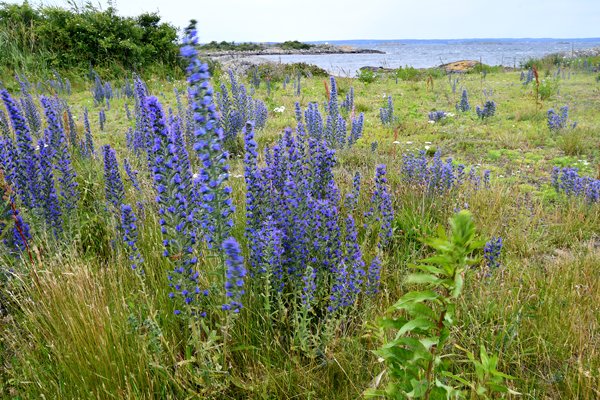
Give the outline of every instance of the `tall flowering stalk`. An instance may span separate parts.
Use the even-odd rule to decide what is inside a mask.
[[[371,207],[367,215],[369,216],[373,215],[380,225],[378,246],[383,247],[387,245],[391,239],[392,235],[393,211],[391,199],[388,189],[386,176],[387,172],[385,164],[377,165],[375,177],[375,188],[371,200]]]
[[[484,258],[488,267],[492,269],[497,268],[501,265],[500,260],[501,252],[503,245],[503,241],[501,237],[493,237],[484,245]]]
[[[106,145],[102,147],[104,159],[105,194],[107,203],[111,204],[117,211],[123,202],[125,196],[124,187],[118,165],[115,150],[110,147],[110,145]]]
[[[85,139],[84,143],[83,150],[84,155],[90,157],[95,155],[95,148],[89,120],[88,112],[87,108],[84,108],[84,123]]]
[[[131,206],[127,204],[121,204],[121,222],[120,226],[123,237],[123,241],[126,246],[128,258],[131,263],[132,270],[142,273],[141,264],[143,263],[143,259],[137,247],[138,231],[137,224],[137,219]]]
[[[233,224],[232,216],[234,209],[231,198],[231,188],[226,185],[229,175],[228,154],[223,148],[223,134],[218,123],[218,116],[213,99],[214,92],[209,82],[210,77],[207,64],[202,63],[198,57],[198,53],[195,47],[198,42],[197,33],[194,21],[186,30],[186,36],[180,53],[188,63],[186,70],[190,103],[194,113],[193,118],[195,122],[195,141],[194,148],[201,163],[201,166],[196,183],[199,191],[199,205],[203,212],[202,227],[209,247],[217,246],[230,236],[229,232]]]
[[[40,153],[39,151],[40,181],[40,187],[39,205],[47,225],[51,228],[55,238],[62,232],[61,210],[58,197],[56,193],[53,172],[53,162],[54,153],[50,145],[40,139],[39,144]]]
[[[16,156],[15,165],[17,166],[13,184],[16,184],[16,190],[25,206],[30,209],[35,207],[37,198],[39,191],[38,186],[39,182],[38,165],[29,128],[24,117],[17,104],[6,90],[1,90],[0,95],[5,105],[11,121],[16,140]]]
[[[466,112],[470,111],[471,107],[469,103],[467,90],[463,89],[460,102],[456,104],[456,110],[462,112]]]
[[[198,260],[193,247],[196,242],[196,234],[193,224],[194,214],[188,198],[191,182],[183,169],[175,139],[168,130],[162,108],[156,97],[148,95],[145,99],[145,104],[152,143],[149,154],[153,177],[157,194],[156,201],[159,206],[159,222],[163,239],[164,250],[163,255],[173,264],[173,269],[168,277],[171,290],[169,296],[176,302],[174,314],[180,314],[186,309],[193,316],[204,315],[204,311],[200,311],[202,298],[208,295],[207,291],[200,289],[198,280],[199,274],[195,267]]]
[[[19,83],[21,91],[21,106],[33,135],[39,138],[42,131],[42,123],[40,115],[34,100],[29,90],[30,86],[26,79],[22,79],[16,74],[16,78]]]
[[[243,259],[239,245],[233,237],[229,237],[223,242],[222,247],[225,257],[226,272],[225,273],[226,278],[225,283],[225,294],[227,302],[222,305],[222,309],[238,313],[242,307],[241,298],[244,293],[244,279],[246,275]]]
[[[49,99],[42,96],[41,101],[46,118],[47,124],[44,135],[47,141],[53,142],[51,146],[54,152],[55,167],[59,174],[58,179],[60,191],[61,202],[64,210],[68,212],[75,209],[78,199],[76,175],[72,167],[70,154],[68,150],[67,138],[53,102]]]
[[[392,96],[388,96],[387,103],[386,107],[380,108],[380,119],[383,125],[389,126],[390,125],[394,122],[394,110],[393,105]]]
[[[28,243],[31,238],[29,225],[23,221],[22,217],[14,202],[14,194],[10,185],[5,179],[1,163],[0,166],[0,237],[9,255],[15,255],[24,251],[28,252],[29,258],[33,263],[33,259],[29,249]]]

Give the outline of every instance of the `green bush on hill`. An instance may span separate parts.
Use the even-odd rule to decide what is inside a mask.
[[[35,8],[25,1],[22,5],[16,4],[0,3],[0,52],[2,56],[0,67],[6,70],[37,71],[44,68],[63,70],[75,68],[86,69],[91,66],[97,69],[109,69],[114,72],[133,69],[138,70],[154,66],[166,66],[170,69],[180,69],[179,65],[176,27],[160,21],[160,16],[154,13],[143,13],[136,17],[125,17],[117,15],[116,9],[112,7],[101,10],[88,3],[82,7],[73,6],[69,9],[52,6],[43,6]]]

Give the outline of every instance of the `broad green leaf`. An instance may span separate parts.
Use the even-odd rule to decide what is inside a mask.
[[[391,311],[405,309],[406,305],[413,303],[428,301],[433,301],[438,299],[439,295],[433,291],[429,290],[423,291],[412,291],[407,293],[403,296],[392,306],[388,310],[389,313]]]
[[[416,329],[427,330],[433,329],[436,326],[434,322],[427,318],[417,318],[408,322],[402,327],[398,333],[401,336]]]
[[[428,274],[411,274],[407,276],[406,281],[407,283],[422,284],[426,283],[429,284],[440,284],[444,280],[439,278],[435,276]]]

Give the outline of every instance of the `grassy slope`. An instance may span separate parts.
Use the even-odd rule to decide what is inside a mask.
[[[6,318],[0,328],[4,369],[0,375],[0,394],[10,398],[117,398],[181,398],[201,393],[218,398],[270,398],[345,399],[358,397],[382,369],[370,351],[378,346],[370,326],[407,288],[401,283],[408,264],[426,253],[416,238],[430,234],[456,208],[468,204],[483,235],[504,237],[503,267],[489,278],[474,270],[468,277],[454,343],[474,351],[481,343],[501,356],[502,370],[518,378],[511,384],[528,398],[592,398],[599,396],[600,356],[600,276],[600,207],[556,196],[548,184],[552,165],[577,165],[585,174],[595,176],[600,158],[600,88],[591,74],[580,72],[560,82],[560,94],[537,106],[530,89],[521,87],[518,72],[490,74],[482,81],[478,75],[461,75],[458,87],[468,88],[472,108],[484,102],[483,89],[492,90],[499,109],[495,117],[481,123],[473,113],[453,117],[440,124],[428,124],[426,113],[434,109],[452,111],[461,91],[454,95],[446,78],[434,80],[433,91],[423,82],[399,82],[384,77],[369,85],[347,78],[337,80],[342,95],[354,85],[357,111],[366,113],[365,135],[354,148],[338,152],[337,180],[343,195],[348,191],[355,170],[371,178],[376,164],[387,163],[396,212],[395,239],[384,260],[382,294],[365,308],[363,317],[344,333],[336,331],[322,358],[306,359],[291,347],[249,305],[223,345],[207,331],[202,342],[184,343],[188,333],[172,319],[167,299],[159,229],[150,208],[143,219],[140,247],[146,261],[147,278],[144,284],[129,272],[124,256],[110,249],[113,229],[100,213],[103,191],[100,160],[93,165],[82,161],[76,164],[86,209],[79,213],[70,244],[65,242],[60,258],[37,254],[36,272],[19,283],[21,312]],[[442,149],[444,157],[492,171],[492,190],[466,190],[454,198],[425,198],[400,183],[401,153],[426,147]],[[283,128],[295,125],[293,102],[325,101],[326,93],[321,79],[305,80],[300,98],[276,83],[266,101],[269,109],[285,105],[283,114],[270,113],[267,127],[257,135],[260,148],[275,141]],[[125,117],[122,99],[113,100],[104,133],[95,128],[97,145],[108,142],[118,149],[119,160],[127,156],[124,133],[130,123]],[[569,103],[572,119],[579,122],[578,129],[554,135],[546,127],[545,110]],[[240,159],[233,159],[233,183],[238,208],[235,235],[243,238],[243,173]],[[388,95],[393,95],[399,129],[382,127],[377,113]],[[160,100],[174,105],[171,82],[149,81],[150,92],[168,96]],[[94,109],[89,91],[76,92],[68,100],[80,116],[83,105]],[[142,175],[143,192],[140,196],[128,187],[130,202],[152,199],[151,183]],[[360,209],[368,209],[369,195],[363,192]],[[266,99],[266,90],[262,86],[255,97]],[[92,125],[97,127],[97,111],[91,111]],[[378,149],[372,153],[370,143],[378,141]],[[191,359],[192,347],[201,358]]]

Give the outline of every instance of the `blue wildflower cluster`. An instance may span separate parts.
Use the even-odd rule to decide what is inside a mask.
[[[225,263],[226,267],[225,276],[225,295],[228,302],[222,305],[223,310],[233,311],[234,313],[238,313],[242,306],[241,298],[244,293],[244,279],[246,275],[243,258],[241,255],[241,250],[236,240],[232,236],[223,242],[222,246],[225,256]]]
[[[248,94],[245,86],[238,82],[232,70],[229,69],[230,91],[225,84],[221,84],[221,90],[217,95],[217,101],[219,112],[219,127],[222,129],[225,141],[235,139],[242,130],[248,121],[252,121],[257,129],[261,129],[265,126],[268,114],[266,105],[260,100],[255,100]]]
[[[383,125],[392,125],[394,121],[394,110],[393,105],[392,96],[388,96],[387,100],[387,104],[384,108],[380,108],[380,119]]]
[[[99,126],[101,131],[104,131],[104,127],[106,122],[106,114],[104,110],[103,109],[99,111]]]
[[[501,253],[503,245],[503,241],[501,237],[493,237],[484,245],[484,258],[486,261],[487,266],[491,269],[499,268],[501,264],[500,261]]]
[[[50,145],[45,143],[44,140],[39,140],[39,172],[40,176],[39,189],[39,201],[38,205],[46,223],[56,237],[62,232],[61,208],[60,208],[58,196],[56,192],[53,171],[53,162],[54,152]]]
[[[521,72],[520,80],[522,81],[524,86],[526,86],[534,80],[534,73],[532,69],[528,69],[526,74],[523,72]]]
[[[88,112],[87,108],[84,108],[84,130],[85,136],[84,140],[81,145],[81,150],[83,155],[87,157],[91,157],[95,155],[95,147],[90,125]]]
[[[462,163],[455,166],[451,157],[443,162],[440,150],[436,151],[432,159],[428,160],[425,150],[421,150],[418,154],[412,153],[404,154],[402,160],[401,174],[404,182],[409,185],[424,188],[427,192],[437,194],[443,194],[461,186],[468,181],[477,189],[481,186],[481,178],[473,166],[469,171],[468,179],[465,175],[465,167]],[[486,175],[489,182],[489,170]]]
[[[121,204],[121,220],[120,227],[123,241],[126,246],[128,259],[131,263],[131,269],[140,273],[144,273],[140,267],[143,262],[143,258],[140,253],[137,247],[138,234],[137,219],[131,206],[127,204]]]
[[[306,134],[300,122],[297,132],[287,129],[278,143],[265,149],[265,166],[259,168],[257,147],[251,124],[246,127],[245,179],[247,186],[247,198],[246,211],[251,273],[255,280],[268,282],[268,291],[265,295],[272,301],[285,294],[295,294],[300,309],[327,310],[332,314],[356,304],[359,294],[366,293],[366,272],[361,250],[358,244],[358,233],[352,212],[358,200],[360,189],[360,175],[355,175],[352,193],[347,196],[345,203],[347,214],[345,218],[341,212],[342,199],[333,177],[332,169],[336,163],[334,151],[329,148],[324,140],[320,141]],[[386,197],[385,167],[381,167],[379,173],[377,201],[383,200],[381,207],[376,203],[377,210],[384,210],[385,219],[389,221]],[[381,232],[387,232],[387,227],[382,227]]]
[[[123,202],[125,195],[124,187],[116,157],[115,150],[110,147],[110,145],[104,145],[102,148],[103,152],[104,164],[105,194],[107,203],[113,206],[115,210],[119,210]]]
[[[12,185],[26,208],[31,209],[36,207],[39,194],[39,163],[36,156],[29,128],[25,118],[17,104],[6,90],[1,90],[0,95],[6,107],[13,128],[15,139],[14,145],[9,135],[4,138],[6,156],[10,158],[7,165],[11,166],[5,173],[10,185]]]
[[[460,102],[456,104],[456,110],[462,112],[467,112],[471,110],[471,107],[469,103],[467,90],[463,89]]]
[[[223,148],[224,137],[223,132],[219,125],[219,119],[213,99],[214,92],[209,82],[210,77],[207,64],[201,63],[197,56],[196,46],[198,41],[195,25],[193,23],[188,29],[180,54],[189,62],[187,69],[188,92],[195,122],[195,138],[194,149],[201,164],[198,176],[194,183],[198,191],[197,199],[200,210],[200,224],[209,247],[216,245],[218,249],[223,242],[229,235],[233,223],[232,217],[234,209],[231,198],[231,188],[226,185],[229,175],[228,153]]]
[[[354,111],[354,91],[353,87],[350,87],[345,99],[341,104],[341,108],[345,110],[348,114]]]
[[[25,116],[31,132],[34,136],[39,138],[42,131],[42,120],[34,100],[30,92],[31,84],[23,77],[16,75],[16,79],[19,83],[21,91],[21,100],[20,98],[21,108]]]
[[[435,122],[439,122],[441,120],[447,117],[447,113],[444,111],[431,111],[430,113],[429,111],[428,117],[429,121]]]
[[[337,85],[335,79],[331,77],[330,99],[326,106],[327,114],[325,118],[325,123],[317,103],[309,103],[304,113],[304,121],[302,121],[302,114],[299,110],[299,105],[296,106],[296,117],[301,129],[306,131],[310,137],[320,141],[324,140],[330,148],[340,148],[352,146],[362,136],[364,125],[364,116],[362,112],[358,117],[350,116],[350,133],[347,132],[347,122],[340,112],[340,107],[338,101],[338,96]]]
[[[24,222],[22,217],[15,204],[15,195],[10,185],[5,179],[3,168],[4,164],[0,164],[0,237],[1,243],[0,247],[3,246],[3,255],[17,256],[28,247],[28,242],[31,238],[30,229],[28,224]]]
[[[50,144],[51,149],[54,153],[52,156],[54,163],[54,167],[59,174],[57,179],[59,184],[61,205],[65,212],[69,212],[75,209],[79,197],[77,189],[76,174],[72,166],[71,156],[68,150],[67,138],[64,131],[57,109],[56,104],[48,98],[42,97],[41,101],[46,118],[47,126],[44,132],[45,141]]]
[[[476,109],[477,116],[482,119],[485,119],[494,116],[496,111],[496,103],[493,101],[490,100],[486,101],[483,107],[477,106]]]
[[[596,203],[600,201],[600,179],[595,179],[590,177],[580,176],[577,168],[562,168],[554,167],[551,176],[551,183],[557,193],[563,193],[568,196],[577,197],[582,198],[591,203]]]
[[[569,125],[569,107],[566,105],[560,108],[560,112],[558,113],[553,109],[549,109],[547,113],[547,124],[549,129],[554,132],[557,132],[565,128]],[[570,124],[573,129],[577,126],[576,121]]]

